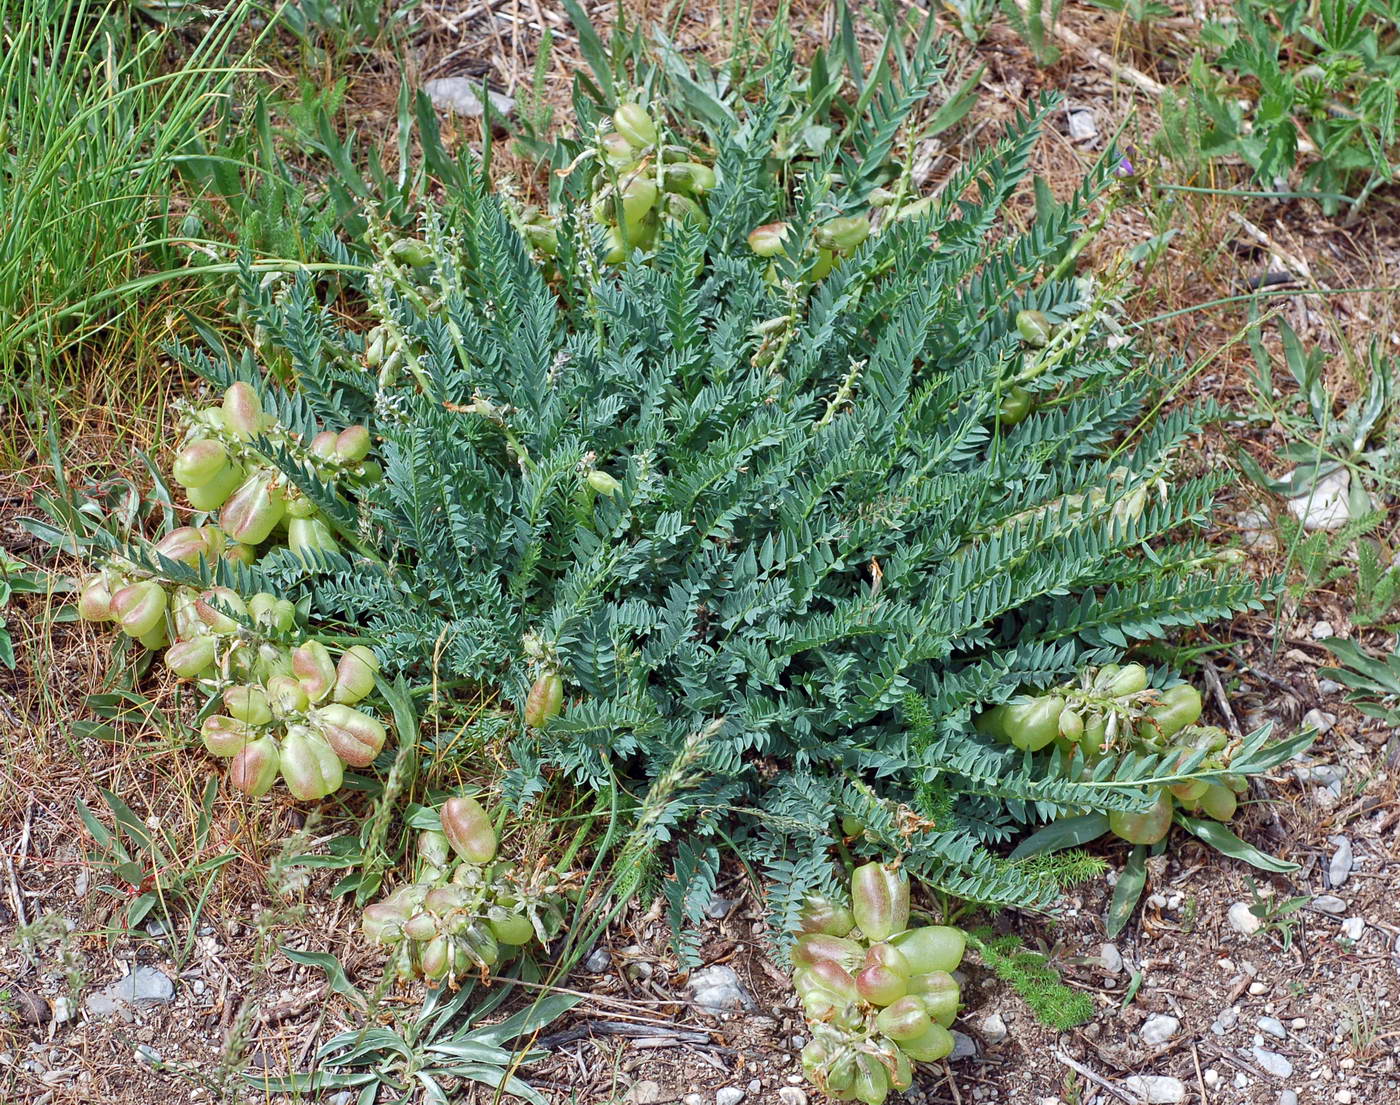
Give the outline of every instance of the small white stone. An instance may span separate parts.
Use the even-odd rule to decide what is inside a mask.
[[[716,1092],[715,1099],[715,1105],[738,1105],[745,1098],[745,1091],[737,1087],[725,1087]]]
[[[1292,1063],[1282,1055],[1256,1046],[1251,1049],[1254,1059],[1265,1072],[1275,1077],[1283,1079],[1291,1076],[1293,1072]]]
[[[1231,927],[1237,932],[1246,936],[1250,936],[1258,932],[1263,924],[1262,919],[1254,913],[1248,903],[1236,902],[1229,907],[1227,919]]]
[[[1298,1097],[1296,1092],[1292,1090],[1284,1090],[1280,1095],[1277,1105],[1298,1105]]]
[[[60,995],[51,1002],[51,1018],[54,1023],[63,1023],[73,1018],[75,1011],[73,1001],[66,995]]]
[[[1334,838],[1337,847],[1328,865],[1328,874],[1332,887],[1340,887],[1348,880],[1354,865],[1354,858],[1352,846],[1348,838],[1343,836]]]
[[[979,1033],[988,1044],[997,1044],[1005,1040],[1009,1034],[1007,1026],[1002,1016],[998,1013],[991,1013],[982,1020],[979,1026]]]
[[[1352,1105],[1353,1099],[1353,1095],[1351,1090],[1343,1089],[1336,1092],[1334,1096],[1335,1101],[1342,1105]]]
[[[783,1105],[808,1105],[808,1098],[805,1092],[799,1087],[790,1085],[781,1087],[778,1091],[778,1096]]]
[[[948,1058],[949,1062],[974,1056],[977,1051],[977,1045],[971,1037],[959,1031],[953,1031],[954,1047]]]
[[[1170,1040],[1178,1031],[1180,1027],[1180,1022],[1178,1018],[1163,1014],[1154,1014],[1147,1019],[1140,1030],[1140,1036],[1149,1046],[1158,1047]]]
[[[1300,1030],[1305,1028],[1307,1023],[1305,1019],[1300,1017],[1296,1017],[1290,1023],[1290,1028],[1294,1030]]]
[[[464,77],[448,77],[429,80],[422,87],[434,106],[442,110],[468,117],[480,117],[485,111],[479,95],[480,83]],[[497,114],[508,114],[514,109],[514,101],[511,97],[488,91],[488,95],[493,109]]]
[[[1275,1018],[1271,1017],[1262,1017],[1257,1019],[1256,1024],[1262,1031],[1280,1039],[1285,1039],[1287,1035],[1286,1030],[1282,1022]]]
[[[1083,109],[1067,112],[1067,120],[1070,137],[1075,141],[1088,141],[1098,136],[1098,129],[1092,112]]]
[[[1249,994],[1253,996],[1259,996],[1267,992],[1268,988],[1267,984],[1259,981],[1255,981],[1250,984],[1248,988]]]
[[[1219,1085],[1221,1079],[1218,1071],[1214,1068],[1206,1068],[1203,1074],[1203,1080],[1205,1085],[1209,1088],[1214,1089]]]
[[[1342,934],[1347,938],[1353,941],[1359,940],[1363,934],[1366,926],[1365,920],[1360,917],[1349,917],[1342,922],[1341,927]]]
[[[1286,501],[1289,511],[1309,530],[1336,530],[1345,525],[1352,517],[1352,505],[1350,501],[1350,473],[1345,467],[1318,480],[1306,493]]]
[[[1234,1084],[1236,1088],[1243,1089],[1247,1087],[1249,1083],[1248,1077],[1242,1072],[1237,1072],[1234,1077]]]
[[[1336,715],[1314,708],[1305,714],[1301,723],[1302,729],[1315,729],[1320,735],[1328,732],[1335,727],[1337,719]]]
[[[1333,895],[1319,895],[1312,900],[1312,906],[1320,911],[1332,914],[1340,914],[1346,911],[1347,905],[1341,898]]]
[[[1314,639],[1320,640],[1332,637],[1334,634],[1333,628],[1330,622],[1324,620],[1320,620],[1311,628],[1311,634]]]
[[[1331,679],[1319,679],[1318,686],[1319,693],[1325,696],[1332,696],[1341,693],[1344,689],[1343,685]]]
[[[1110,974],[1117,974],[1123,969],[1123,958],[1115,944],[1106,943],[1101,946],[1100,957],[1100,964],[1105,971]]]
[[[1164,1076],[1139,1075],[1124,1079],[1121,1084],[1123,1088],[1136,1095],[1148,1105],[1176,1105],[1186,1100],[1186,1086],[1180,1079]]]

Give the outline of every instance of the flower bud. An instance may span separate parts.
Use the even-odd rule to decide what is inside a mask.
[[[310,709],[310,701],[300,683],[294,676],[280,674],[271,676],[267,681],[266,688],[273,717],[281,719],[303,715]]]
[[[186,487],[186,496],[191,506],[198,511],[211,512],[219,509],[244,480],[245,474],[241,465],[229,464],[207,483],[194,487]]]
[[[819,933],[844,938],[855,926],[854,917],[848,908],[824,896],[815,894],[807,896],[799,914],[799,925],[804,933]]]
[[[220,513],[220,526],[229,537],[238,542],[255,546],[265,540],[285,515],[285,497],[281,487],[274,486],[272,473],[260,471],[247,479],[225,503]]]
[[[222,408],[225,427],[238,439],[246,441],[261,433],[265,427],[266,417],[261,401],[251,384],[238,380],[225,391]]]
[[[305,641],[292,652],[292,669],[312,703],[323,702],[330,694],[336,681],[336,670],[328,650],[323,644],[313,639]]]
[[[761,257],[773,257],[785,251],[785,240],[790,226],[785,222],[776,222],[756,227],[748,236],[748,244],[753,253]]]
[[[160,584],[152,580],[145,580],[120,589],[110,597],[112,614],[123,632],[129,636],[138,638],[150,633],[163,623],[168,598]]]
[[[613,115],[613,122],[616,130],[634,149],[641,150],[656,144],[658,131],[655,123],[647,111],[637,103],[624,103],[617,108]]]
[[[876,1027],[879,1032],[892,1040],[898,1041],[915,1039],[925,1034],[933,1023],[923,1005],[915,998],[906,996],[897,1000],[881,1010],[876,1019]]]
[[[542,727],[550,720],[561,713],[563,702],[563,686],[561,676],[551,672],[540,676],[533,684],[527,697],[524,712],[524,721],[527,726],[537,728]]]
[[[488,864],[495,856],[497,848],[497,837],[489,817],[480,803],[470,796],[458,796],[448,799],[439,812],[444,834],[459,856],[471,863],[478,864]]]
[[[268,791],[277,777],[280,765],[280,756],[276,742],[270,737],[265,736],[248,744],[234,756],[227,773],[228,780],[235,788],[251,796],[260,796]]]
[[[183,678],[195,678],[213,663],[215,655],[215,642],[210,636],[200,636],[184,640],[178,640],[166,650],[164,658],[167,667],[177,675]]]
[[[345,763],[357,767],[365,767],[372,763],[384,746],[387,734],[384,725],[374,718],[343,704],[331,703],[313,712],[313,720],[320,733]]]
[[[252,726],[263,726],[272,720],[271,706],[267,693],[263,687],[252,685],[242,685],[227,688],[223,693],[223,707],[229,715]]]
[[[362,645],[356,645],[347,650],[341,657],[337,665],[333,696],[334,702],[352,705],[363,699],[374,690],[376,674],[379,670],[379,662],[372,650]]]
[[[205,719],[200,728],[201,738],[207,750],[213,755],[223,758],[231,757],[243,750],[253,737],[252,728],[245,722],[232,717],[221,715],[214,715]]]
[[[288,729],[282,745],[281,770],[288,789],[297,798],[303,800],[318,800],[338,789],[343,781],[343,763],[329,744],[321,737],[303,725],[292,725]]]
[[[340,432],[336,439],[334,449],[335,454],[343,463],[352,464],[361,461],[367,457],[371,447],[371,438],[368,428],[363,425],[355,424]]]
[[[909,915],[909,879],[900,869],[873,862],[856,869],[851,879],[853,912],[857,925],[866,938],[872,941],[884,941],[907,928]]]
[[[104,577],[99,573],[88,577],[83,583],[78,602],[78,612],[80,617],[88,621],[101,622],[109,620],[114,616],[112,606],[112,597]]]
[[[933,972],[950,972],[958,967],[965,953],[966,937],[961,930],[948,926],[924,926],[907,930],[894,936],[889,942],[906,958],[912,975],[923,975]]]
[[[240,618],[247,616],[247,607],[241,597],[231,589],[224,587],[215,587],[204,591],[196,603],[196,610],[199,616],[215,634],[226,635],[235,633],[241,627],[241,622],[235,619],[235,615]]]
[[[172,464],[172,475],[176,482],[186,488],[206,486],[230,466],[230,457],[224,445],[216,439],[207,438],[193,441],[184,446],[176,455]]]

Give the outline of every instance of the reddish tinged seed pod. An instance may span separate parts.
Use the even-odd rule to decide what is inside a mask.
[[[958,967],[965,953],[966,937],[961,930],[948,926],[924,926],[903,931],[892,938],[891,944],[903,954],[910,967],[911,975],[923,975],[932,972],[950,972]]]
[[[857,925],[868,940],[883,941],[907,928],[909,915],[909,881],[907,875],[893,867],[877,863],[869,863],[859,868],[853,873],[851,881],[853,912]]]
[[[266,417],[261,401],[250,384],[239,380],[229,387],[225,393],[222,408],[225,427],[240,440],[249,440],[263,430]]]
[[[444,833],[456,853],[471,864],[488,864],[495,856],[497,848],[496,834],[489,817],[483,807],[471,796],[458,796],[450,799],[441,808],[440,817]]]
[[[365,646],[357,645],[347,650],[341,657],[337,665],[333,696],[335,702],[350,705],[359,702],[373,691],[376,675],[379,670],[379,662],[372,650]]]
[[[234,757],[228,769],[227,778],[235,788],[251,796],[261,796],[270,789],[279,772],[280,756],[277,744],[270,736],[246,744]]]
[[[216,634],[223,635],[232,634],[240,628],[241,624],[233,615],[246,616],[247,608],[242,598],[234,591],[225,587],[214,587],[202,593],[195,606],[196,611],[203,622]]]
[[[890,1004],[877,1015],[876,1022],[877,1030],[892,1040],[899,1041],[915,1039],[924,1035],[933,1022],[923,1005],[917,998],[905,996]]]
[[[334,431],[324,430],[316,434],[312,440],[309,447],[312,454],[322,459],[333,459],[336,455],[336,444],[338,435]]]
[[[880,1007],[887,1006],[908,993],[908,979],[887,967],[878,964],[863,968],[855,977],[859,994],[867,1002]]]
[[[1147,845],[1154,844],[1163,839],[1170,830],[1172,822],[1173,801],[1170,792],[1163,788],[1158,793],[1156,800],[1149,809],[1141,813],[1118,811],[1110,811],[1108,817],[1110,830],[1116,835],[1130,843]]]
[[[199,636],[191,639],[175,641],[165,652],[164,659],[167,667],[177,675],[183,678],[194,678],[213,663],[215,655],[215,641],[207,636]]]
[[[547,673],[537,678],[530,690],[525,704],[524,719],[526,725],[535,728],[542,727],[561,712],[563,701],[563,686],[561,677],[555,673]]]
[[[343,781],[343,763],[323,737],[304,726],[294,725],[288,728],[281,750],[281,770],[289,791],[300,800],[318,800],[340,788]]]
[[[256,545],[267,539],[274,528],[285,517],[285,497],[281,488],[273,485],[274,476],[265,472],[258,472],[245,481],[225,503],[220,513],[220,526],[233,541],[248,545]]]
[[[193,527],[185,526],[173,530],[154,545],[155,551],[168,559],[191,566],[197,566],[201,557],[212,558],[213,553],[208,542],[208,527]]]
[[[292,673],[297,677],[311,702],[316,703],[324,701],[332,692],[336,678],[335,666],[326,647],[317,640],[308,640],[292,651]]]
[[[346,428],[337,435],[334,450],[336,457],[343,462],[349,464],[357,463],[367,457],[371,447],[371,438],[368,428],[363,425],[356,424]]]
[[[251,545],[234,542],[227,545],[222,554],[222,559],[230,563],[236,563],[250,566],[254,564],[257,558],[256,549]]]
[[[176,482],[187,489],[205,486],[218,478],[230,465],[230,457],[222,443],[214,439],[201,439],[189,443],[178,452],[172,464],[172,475]]]
[[[445,976],[450,969],[452,957],[451,948],[446,937],[438,936],[425,943],[420,959],[420,968],[425,978],[436,980]]]
[[[917,998],[934,1021],[946,1027],[951,1026],[955,1017],[960,999],[960,990],[956,981],[947,971],[936,971],[912,977],[909,982],[909,994]]]
[[[756,227],[748,236],[748,244],[753,253],[761,257],[773,257],[785,251],[785,240],[790,226],[785,222],[776,222]]]
[[[864,962],[866,953],[862,945],[853,940],[820,933],[809,933],[797,938],[790,958],[795,966],[812,966],[823,960],[834,962],[847,969],[852,969]]]
[[[850,909],[822,895],[809,895],[805,901],[799,916],[799,925],[804,933],[818,933],[844,938],[856,925]]]
[[[163,624],[168,599],[163,588],[152,579],[132,584],[119,590],[112,595],[111,602],[112,614],[123,632],[130,636],[139,638],[151,633]]]
[[[413,940],[422,942],[435,938],[439,933],[440,928],[438,918],[432,913],[425,911],[413,915],[403,926],[404,935]]]
[[[271,705],[266,691],[263,687],[250,685],[228,687],[223,694],[223,705],[229,715],[252,726],[263,726],[272,720]]]
[[[836,962],[829,959],[822,959],[811,964],[807,969],[817,988],[824,990],[846,1002],[855,1002],[861,998],[855,979],[852,974]]]
[[[372,763],[384,746],[387,735],[385,727],[376,719],[344,704],[332,703],[313,711],[313,720],[321,734],[345,763],[357,767],[365,767]]]
[[[88,578],[81,590],[78,605],[79,616],[88,621],[101,622],[113,619],[112,596],[104,579],[99,573]]]
[[[247,746],[253,735],[251,727],[244,722],[232,717],[220,715],[213,715],[206,719],[201,726],[201,738],[204,745],[211,754],[223,758],[235,756]]]
[[[911,968],[910,962],[896,946],[887,942],[876,942],[866,951],[865,966],[882,966],[900,975],[907,977],[915,972]]]
[[[403,934],[404,919],[402,912],[389,902],[384,901],[368,905],[362,913],[361,928],[366,938],[375,943],[390,944],[397,943]]]

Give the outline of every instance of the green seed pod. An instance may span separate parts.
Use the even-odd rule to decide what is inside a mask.
[[[187,679],[196,677],[213,663],[215,656],[215,644],[213,639],[206,635],[185,640],[178,640],[165,651],[164,659],[167,667],[177,675]]]
[[[420,958],[420,969],[425,978],[432,980],[440,979],[447,975],[452,964],[452,953],[447,938],[439,936],[432,939],[423,946]]]
[[[677,163],[667,168],[665,176],[669,186],[674,177],[677,186],[685,188],[697,195],[702,196],[712,190],[718,181],[715,172],[710,166],[695,162],[690,161]]]
[[[288,522],[287,539],[287,546],[292,553],[305,562],[314,561],[321,554],[330,554],[339,551],[339,544],[328,524],[319,516],[301,518],[293,518]]]
[[[626,225],[628,240],[635,240],[641,234],[641,221],[655,206],[658,196],[658,190],[654,182],[646,176],[638,174],[631,177],[624,185],[621,191],[623,218]]]
[[[269,723],[272,719],[271,705],[267,693],[263,687],[248,685],[228,687],[223,693],[223,705],[229,715],[252,726],[260,726]]]
[[[856,869],[852,876],[851,885],[853,912],[857,925],[866,938],[872,941],[886,940],[907,928],[909,915],[909,877],[901,870],[878,863],[868,863]]]
[[[474,961],[488,968],[495,966],[500,960],[501,956],[500,946],[486,927],[474,925],[464,933],[464,938]]]
[[[905,996],[908,991],[908,978],[885,966],[877,964],[865,967],[856,974],[857,989],[862,999],[878,1007],[884,1007]]]
[[[208,512],[218,510],[244,481],[245,473],[241,465],[229,464],[217,475],[206,484],[186,488],[186,497],[192,508],[199,511]]]
[[[393,243],[389,248],[389,252],[392,258],[400,263],[415,268],[424,267],[432,262],[433,256],[427,245],[420,240],[408,238],[401,238]]]
[[[888,1071],[876,1057],[868,1054],[861,1054],[856,1057],[856,1073],[852,1088],[856,1099],[868,1105],[882,1105],[890,1089]]]
[[[222,554],[225,561],[250,566],[256,561],[257,557],[256,549],[250,545],[235,542],[228,545]]]
[[[933,1023],[922,1003],[916,998],[907,996],[899,999],[880,1011],[876,1019],[876,1027],[878,1031],[895,1041],[915,1039],[925,1034]]]
[[[343,781],[343,763],[329,744],[316,733],[301,724],[288,727],[281,749],[281,771],[289,791],[299,800],[318,800],[340,788]]]
[[[1031,310],[1023,310],[1017,313],[1015,320],[1016,330],[1024,343],[1033,347],[1040,348],[1047,345],[1051,337],[1050,321],[1043,312]]]
[[[125,586],[111,595],[111,612],[122,631],[129,636],[139,638],[150,633],[163,624],[167,605],[167,596],[160,584],[150,579]]]
[[[1010,736],[1006,728],[1006,719],[1008,707],[1004,705],[999,705],[982,712],[973,719],[974,728],[978,732],[1004,742],[1010,742]]]
[[[204,528],[184,526],[173,530],[154,545],[154,551],[171,560],[191,566],[198,566],[201,557],[211,557]]]
[[[664,214],[680,222],[693,221],[703,229],[708,227],[709,221],[708,216],[696,201],[689,196],[678,193],[672,193],[665,196],[664,207]]]
[[[549,672],[537,678],[529,691],[524,710],[524,721],[527,726],[534,728],[541,728],[561,713],[563,704],[563,686],[561,677],[557,673]]]
[[[276,676],[292,676],[292,670],[290,654],[287,649],[280,645],[264,642],[258,646],[249,674],[252,680],[265,683]]]
[[[266,736],[246,744],[232,759],[227,774],[230,784],[244,793],[254,797],[266,794],[278,776],[280,766],[280,756],[278,746],[272,738]]]
[[[819,246],[846,255],[853,252],[868,238],[871,228],[869,218],[865,216],[844,216],[829,220],[814,230],[814,237]]]
[[[1002,399],[998,411],[998,418],[1003,426],[1011,427],[1017,425],[1027,417],[1032,407],[1032,396],[1028,390],[1019,386],[1013,386]]]
[[[1106,740],[1107,728],[1106,718],[1100,714],[1091,714],[1085,722],[1083,735],[1079,743],[1081,749],[1086,757],[1094,757],[1100,753]]]
[[[286,492],[285,503],[286,516],[289,520],[311,518],[316,514],[318,509],[315,503],[301,494],[299,490],[289,487]]]
[[[361,644],[348,649],[341,657],[337,665],[336,680],[332,695],[334,702],[352,705],[367,697],[374,690],[376,674],[379,670],[379,661],[371,649]]]
[[[866,953],[865,966],[882,966],[902,976],[907,977],[916,972],[912,970],[910,962],[892,942],[879,941],[871,944]]]
[[[617,108],[613,115],[613,122],[616,130],[635,150],[642,150],[655,144],[658,138],[658,131],[655,123],[647,111],[636,103],[624,103]]]
[[[177,454],[172,464],[172,475],[177,483],[186,488],[203,487],[218,478],[232,463],[225,446],[217,440],[205,438],[193,441],[184,446]]]
[[[761,257],[773,257],[784,252],[786,236],[789,230],[789,224],[785,222],[775,222],[757,227],[748,234],[748,244],[753,253]]]
[[[961,962],[965,951],[966,938],[962,930],[949,926],[924,926],[900,932],[889,941],[905,958],[913,975],[924,975],[933,972],[950,972],[956,969]]]
[[[412,916],[404,923],[403,930],[406,937],[414,941],[423,942],[436,938],[440,932],[440,927],[438,918],[433,912],[423,911]]]
[[[623,240],[621,232],[617,226],[608,226],[604,234],[604,245],[603,262],[609,264],[620,264],[626,259],[627,247]]]
[[[1138,725],[1138,736],[1144,740],[1168,740],[1198,720],[1202,711],[1202,700],[1198,690],[1187,684],[1180,684],[1161,691],[1159,704],[1149,709]]]
[[[217,635],[227,635],[235,633],[242,625],[227,610],[240,617],[247,617],[247,607],[241,597],[231,589],[224,587],[214,587],[202,593],[195,605],[196,612],[210,630]]]
[[[273,473],[259,471],[245,481],[225,503],[220,513],[219,525],[232,540],[249,545],[256,545],[267,539],[276,525],[285,517],[286,507],[285,495],[280,487],[275,485]]]
[[[1059,718],[1066,705],[1065,699],[1057,695],[1042,695],[1025,702],[1008,704],[1004,719],[1004,724],[1014,746],[1026,750],[1037,751],[1049,744],[1059,735]]]
[[[947,971],[935,971],[913,976],[909,981],[909,994],[917,998],[935,1023],[949,1028],[955,1019],[960,999],[960,990],[955,979]]]
[[[849,908],[821,895],[809,895],[805,900],[799,915],[799,926],[804,933],[818,933],[838,937],[845,937],[855,926],[854,918]]]
[[[257,627],[272,632],[287,632],[295,625],[295,607],[290,601],[265,592],[259,592],[250,597],[247,602],[247,612]]]
[[[493,936],[498,943],[514,947],[527,945],[535,936],[534,930],[529,918],[519,913],[503,912],[503,916],[490,916],[487,923]]]
[[[911,1040],[901,1041],[900,1048],[911,1060],[922,1062],[935,1062],[945,1058],[953,1051],[954,1041],[948,1029],[939,1024],[935,1024],[922,1036]]]
[[[330,460],[336,457],[336,447],[338,436],[334,431],[324,430],[317,433],[313,438],[309,447],[310,452],[315,456],[325,460]]]
[[[810,988],[800,998],[806,1020],[813,1023],[828,1022],[836,1018],[847,1003],[842,999],[821,987]]]
[[[284,719],[303,716],[310,709],[310,701],[301,684],[295,677],[289,674],[276,674],[267,679],[266,688],[273,716],[279,719]]]
[[[1152,845],[1163,839],[1171,829],[1173,804],[1171,795],[1165,788],[1158,792],[1153,805],[1147,811],[1140,813],[1110,811],[1108,817],[1110,830],[1120,838],[1133,844]]]
[[[447,800],[439,811],[443,831],[453,848],[462,859],[474,864],[488,864],[494,859],[497,849],[497,837],[489,816],[477,800],[469,796],[457,796]]]
[[[613,497],[622,486],[620,482],[609,474],[600,470],[591,470],[586,477],[586,483],[594,491],[607,497]]]
[[[351,464],[360,462],[368,456],[371,446],[371,438],[368,428],[363,425],[356,424],[346,428],[336,438],[334,450],[337,457],[344,463]]]
[[[241,752],[253,737],[252,728],[244,721],[231,717],[220,715],[214,715],[205,719],[201,726],[200,734],[203,744],[212,755],[223,758],[231,757]]]
[[[163,618],[155,627],[146,633],[137,636],[136,640],[145,648],[152,651],[159,651],[165,649],[170,643],[166,622]]]
[[[405,919],[403,913],[385,900],[366,907],[362,914],[361,929],[366,938],[375,943],[384,944],[394,944],[403,938],[403,926]]]
[[[1221,822],[1232,820],[1237,808],[1237,795],[1228,786],[1211,783],[1199,797],[1199,808],[1210,817]]]
[[[323,737],[346,764],[356,767],[368,767],[383,748],[387,735],[386,727],[376,719],[344,704],[332,703],[312,711],[312,722]]]
[[[112,596],[102,574],[94,574],[86,579],[81,589],[78,605],[79,616],[85,620],[95,622],[103,622],[113,619]]]
[[[305,641],[294,650],[291,656],[292,670],[312,703],[321,703],[331,694],[336,680],[336,669],[329,652],[323,644],[313,639]]]
[[[225,393],[222,406],[224,425],[227,430],[240,440],[248,441],[265,429],[266,415],[259,397],[250,384],[239,380],[229,387]]]
[[[819,249],[816,258],[807,274],[809,279],[814,282],[824,279],[834,269],[836,262],[836,255],[833,251],[825,249]]]
[[[898,1048],[893,1048],[893,1069],[888,1070],[891,1090],[902,1093],[910,1089],[913,1083],[913,1068],[910,1059]]]
[[[1076,742],[1080,740],[1084,733],[1084,722],[1078,711],[1071,707],[1067,707],[1059,714],[1058,725],[1059,735],[1067,741]]]
[[[791,955],[793,965],[801,967],[811,967],[823,960],[834,962],[849,970],[863,963],[866,953],[861,944],[854,940],[821,933],[808,933],[799,937],[795,943]]]
[[[599,144],[604,161],[612,168],[621,170],[632,167],[639,152],[619,131],[610,131],[601,136]]]
[[[859,1000],[860,996],[855,979],[852,974],[835,961],[828,959],[820,959],[809,965],[807,969],[818,988],[826,991],[846,1002],[854,1002]]]

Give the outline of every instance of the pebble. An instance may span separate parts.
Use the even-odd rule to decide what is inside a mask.
[[[161,1055],[148,1045],[142,1044],[135,1047],[135,1059],[150,1066],[157,1066],[163,1062]]]
[[[715,1097],[715,1105],[738,1105],[745,1098],[745,1091],[737,1087],[726,1087],[717,1091]]]
[[[606,970],[610,963],[610,955],[607,949],[599,947],[595,949],[587,958],[584,965],[585,969],[592,973],[600,973]]]
[[[997,1044],[1005,1040],[1009,1034],[1007,1026],[1002,1016],[998,1013],[992,1013],[983,1019],[979,1027],[979,1033],[988,1044]]]
[[[1341,693],[1344,689],[1343,685],[1333,680],[1324,678],[1318,681],[1318,689],[1320,694],[1326,696],[1333,696]]]
[[[1210,1029],[1217,1035],[1224,1035],[1234,1028],[1238,1021],[1238,1010],[1232,1006],[1220,1011]]]
[[[633,1105],[655,1105],[662,1100],[662,1088],[658,1082],[651,1080],[643,1080],[632,1085],[625,1096],[625,1100]]]
[[[1343,1089],[1336,1092],[1334,1096],[1339,1105],[1352,1105],[1353,1099],[1353,1095],[1351,1090]]]
[[[737,900],[714,895],[706,906],[705,911],[706,916],[711,919],[723,919],[734,907]]]
[[[1342,922],[1341,927],[1342,934],[1347,938],[1353,941],[1358,941],[1363,934],[1366,926],[1365,920],[1360,917],[1349,917]]]
[[[479,95],[480,82],[464,77],[447,77],[426,81],[422,88],[434,106],[442,110],[469,117],[480,117],[485,111]],[[499,114],[508,114],[514,109],[514,101],[511,97],[488,91],[492,108]]]
[[[1277,1078],[1289,1078],[1293,1072],[1292,1063],[1284,1056],[1257,1046],[1251,1048],[1254,1059],[1265,1072]]]
[[[1220,1084],[1220,1073],[1214,1068],[1206,1068],[1203,1074],[1203,1081],[1207,1088],[1214,1089]]]
[[[1350,472],[1345,467],[1340,469],[1316,481],[1306,494],[1287,500],[1287,508],[1303,525],[1305,529],[1313,531],[1340,529],[1352,518],[1352,505],[1350,501]],[[1319,636],[1332,636],[1330,632]]]
[[[117,1011],[121,1006],[142,1003],[163,1004],[171,1002],[174,997],[174,985],[171,979],[158,969],[147,966],[137,966],[126,976],[100,991],[89,996],[85,1004],[89,1013],[95,1016],[107,1016]]]
[[[1268,991],[1268,984],[1258,981],[1249,984],[1248,991],[1251,996],[1260,996]]]
[[[1100,961],[1103,970],[1110,974],[1118,974],[1123,968],[1123,957],[1114,943],[1106,943],[1101,946]]]
[[[1283,1090],[1278,1100],[1278,1105],[1298,1105],[1298,1096],[1295,1090]]]
[[[1249,1082],[1248,1077],[1242,1072],[1237,1072],[1234,1077],[1234,1086],[1239,1089],[1243,1089],[1247,1087]]]
[[[796,1086],[783,1086],[778,1091],[778,1096],[783,1105],[808,1105],[808,1097],[802,1089]]]
[[[1068,131],[1073,141],[1088,141],[1098,136],[1098,129],[1092,112],[1087,110],[1076,110],[1067,113]]]
[[[55,1023],[64,1023],[72,1019],[75,1013],[73,1000],[66,995],[61,995],[53,1000],[51,1009],[52,1013],[52,1018]]]
[[[1263,924],[1262,918],[1255,914],[1248,903],[1236,902],[1229,907],[1227,919],[1231,927],[1237,932],[1246,936],[1250,936],[1258,932]]]
[[[1287,1031],[1281,1021],[1272,1017],[1260,1017],[1256,1022],[1257,1026],[1263,1031],[1279,1039],[1285,1039],[1287,1035]]]
[[[1319,895],[1312,900],[1313,907],[1323,912],[1334,914],[1340,914],[1345,912],[1347,908],[1345,901],[1335,895]]]
[[[971,1037],[959,1031],[953,1031],[952,1035],[954,1040],[954,1048],[948,1057],[948,1061],[954,1061],[975,1056],[977,1052],[977,1045]]]
[[[1328,870],[1329,879],[1332,887],[1340,887],[1349,879],[1354,863],[1354,859],[1352,846],[1348,838],[1342,836],[1332,838],[1337,847],[1329,863]]]
[[[689,1093],[682,1098],[682,1105],[704,1105],[704,1098],[698,1093]]]
[[[1315,708],[1308,711],[1302,719],[1301,727],[1305,729],[1311,728],[1316,730],[1320,735],[1328,732],[1335,727],[1337,720],[1336,715]]]
[[[715,965],[692,973],[687,984],[696,1005],[704,1012],[716,1014],[737,1010],[751,1003],[744,991],[734,970],[726,965]]]
[[[329,1100],[328,1105],[350,1105],[354,1099],[355,1095],[350,1091],[342,1091],[333,1095]]]
[[[1173,1037],[1178,1031],[1180,1027],[1180,1020],[1175,1017],[1163,1014],[1154,1014],[1147,1019],[1140,1030],[1140,1034],[1145,1043],[1153,1047],[1161,1046]]]
[[[1333,636],[1333,628],[1330,622],[1322,620],[1314,624],[1311,630],[1311,636],[1315,639],[1322,640]]]
[[[1186,1100],[1186,1086],[1179,1078],[1165,1076],[1139,1075],[1124,1079],[1121,1084],[1123,1088],[1136,1095],[1147,1105],[1178,1105]]]

